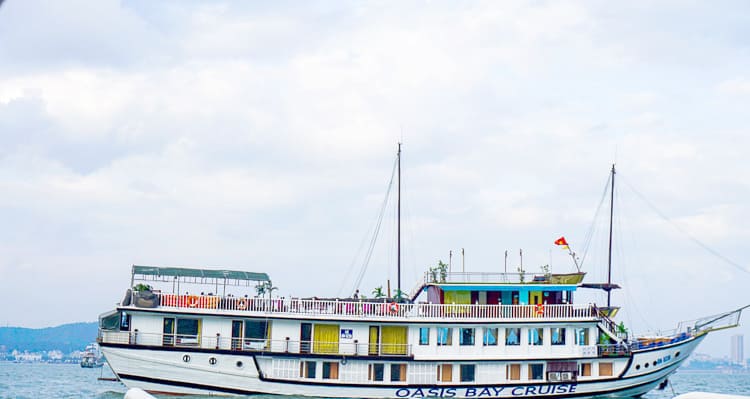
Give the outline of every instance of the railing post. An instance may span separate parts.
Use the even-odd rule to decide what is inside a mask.
[[[357,356],[358,354],[358,340],[355,339],[354,342],[354,356]]]
[[[285,353],[288,353],[289,351],[289,345],[290,337],[285,337]]]
[[[216,344],[215,349],[217,349],[218,350],[220,346],[219,341],[220,343],[220,333],[217,332],[216,335]]]

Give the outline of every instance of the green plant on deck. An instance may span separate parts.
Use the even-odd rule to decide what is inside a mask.
[[[273,286],[271,281],[265,281],[255,286],[256,291],[258,296],[261,297],[265,295],[267,292],[270,301],[272,293],[274,290],[278,290],[278,287]]]
[[[379,286],[374,289],[373,288],[372,294],[373,294],[375,298],[381,298],[385,297],[382,286]]]
[[[440,259],[437,266],[429,268],[429,274],[430,282],[435,283],[445,283],[447,279],[448,265],[441,261]]]
[[[137,292],[150,291],[152,290],[152,286],[151,286],[147,284],[139,283],[132,289]]]
[[[403,299],[406,298],[406,294],[402,291],[396,288],[394,298],[395,299],[399,302]]]
[[[522,266],[520,266],[516,269],[518,270],[520,283],[524,283],[525,279],[525,271]]]
[[[623,322],[621,321],[617,326],[617,333],[619,334],[626,335],[628,334],[628,330],[625,326]]]

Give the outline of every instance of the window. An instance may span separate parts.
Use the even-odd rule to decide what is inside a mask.
[[[509,380],[520,380],[520,364],[510,364],[506,365],[506,379]]]
[[[580,375],[583,376],[591,376],[591,363],[581,363],[580,366]]]
[[[174,346],[174,338],[175,318],[163,318],[163,331],[162,344],[166,346]]]
[[[498,328],[485,328],[484,330],[483,341],[483,345],[486,346],[495,346],[499,343],[497,343],[498,333]]]
[[[543,372],[544,366],[543,364],[529,364],[528,367],[528,376],[530,380],[543,380],[544,376]]]
[[[300,377],[314,379],[316,376],[316,362],[312,361],[302,361],[300,364]]]
[[[438,381],[447,382],[451,382],[452,380],[452,365],[450,364],[443,364],[438,366]]]
[[[406,355],[408,350],[407,327],[405,326],[381,326],[381,354],[402,355]]]
[[[438,336],[437,338],[437,342],[438,346],[447,346],[452,345],[452,328],[446,328],[442,327],[437,329]]]
[[[322,379],[338,379],[338,370],[339,366],[338,362],[323,362],[322,367]]]
[[[368,371],[370,381],[384,381],[384,364],[380,363],[374,363],[376,364],[371,364]]]
[[[243,349],[250,349],[261,350],[267,347],[268,340],[270,337],[270,326],[268,320],[245,320]]]
[[[338,324],[313,324],[313,353],[325,353],[330,354],[339,352],[339,337],[340,329]]]
[[[509,346],[521,345],[520,344],[520,328],[506,328],[505,331],[505,344]]]
[[[199,341],[200,319],[188,319],[176,318],[176,343],[179,345],[198,345]]]
[[[460,365],[460,381],[463,382],[471,382],[475,381],[475,365],[471,364],[464,364]]]
[[[588,328],[579,328],[575,329],[575,344],[581,346],[585,346],[589,345],[589,337]]]
[[[613,363],[609,362],[602,362],[600,363],[599,364],[599,376],[612,376],[613,374]]]
[[[460,335],[459,344],[463,346],[473,346],[475,341],[474,339],[475,329],[473,328],[461,328],[460,331]]]
[[[130,324],[131,316],[125,312],[122,312],[120,318],[120,331],[130,331]]]
[[[566,329],[564,328],[550,328],[551,344],[554,345],[565,345],[565,341]]]
[[[528,343],[529,345],[538,346],[543,345],[543,328],[529,328],[528,331]]]
[[[420,329],[419,327],[419,345],[429,345],[429,331],[430,329],[425,327],[421,327]]]
[[[406,381],[406,364],[391,364],[390,366],[391,376],[390,381],[393,382]]]

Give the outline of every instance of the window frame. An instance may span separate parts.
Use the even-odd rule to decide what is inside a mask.
[[[545,380],[544,369],[544,363],[529,363],[528,366],[528,376],[527,376],[529,381],[541,381]],[[538,370],[538,374],[535,373],[536,370]],[[538,378],[534,378],[534,376],[538,376]]]
[[[407,363],[390,363],[390,382],[406,382],[407,378]],[[396,371],[398,372],[397,379],[393,378]],[[403,379],[401,378],[403,375]]]
[[[437,327],[437,346],[452,346],[453,327]],[[446,333],[442,337],[445,341],[441,341],[441,332]]]
[[[339,362],[327,361],[322,362],[322,367],[321,378],[325,380],[339,380]],[[331,376],[335,374],[335,378]]]
[[[476,364],[459,364],[459,382],[476,382]],[[467,370],[471,370],[470,375],[470,380],[468,375],[464,374],[469,374]]]
[[[483,346],[498,346],[499,344],[499,328],[495,327],[486,327],[484,328],[483,337]],[[488,336],[488,332],[492,332],[493,331],[494,331],[494,333],[490,335],[494,338],[494,343],[489,343],[487,338]]]
[[[429,343],[430,339],[430,328],[428,327],[420,327],[418,331],[419,331],[419,345],[422,346],[427,346],[431,343]]]
[[[550,327],[550,339],[551,345],[556,346],[562,346],[566,345],[566,328],[564,327]],[[554,339],[555,335],[554,330],[559,330],[557,331],[559,339],[557,342]]]
[[[532,328],[528,328],[527,332],[528,338],[528,346],[544,346],[544,327],[534,327]],[[537,340],[532,340],[535,331]]]
[[[505,330],[505,339],[504,341],[506,346],[520,346],[521,344],[521,328],[517,327],[506,327]],[[511,336],[510,332],[515,332],[516,339],[516,343],[511,343],[509,340],[510,336]]]
[[[465,328],[461,327],[459,330],[459,346],[475,346],[475,338],[476,328]],[[469,334],[465,335],[466,332],[469,332]],[[467,341],[464,340],[467,339]]]

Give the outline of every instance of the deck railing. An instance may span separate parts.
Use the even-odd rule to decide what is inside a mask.
[[[287,339],[279,340],[228,337],[217,335],[202,335],[144,333],[137,330],[131,331],[119,331],[99,330],[98,343],[104,343],[172,347],[187,347],[238,351],[305,354],[329,354],[345,356],[412,356],[411,344],[394,344],[374,343],[344,342],[304,341]]]
[[[398,318],[429,318],[445,320],[486,319],[511,319],[515,320],[558,319],[591,320],[600,317],[596,309],[592,304],[497,305],[469,304],[428,304],[424,303],[410,304],[387,302],[325,300],[284,298],[280,299],[211,296],[203,295],[181,295],[157,293],[153,306],[187,309],[210,309],[295,315],[320,315],[361,317],[391,319]]]

